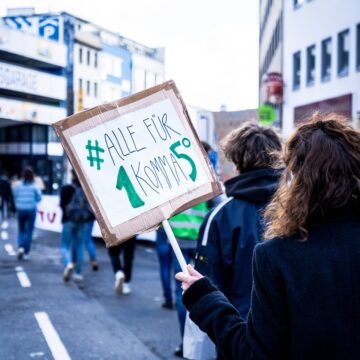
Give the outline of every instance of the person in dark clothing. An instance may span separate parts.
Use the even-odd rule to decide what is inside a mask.
[[[61,248],[64,264],[63,280],[67,282],[69,281],[74,270],[75,270],[74,280],[78,282],[83,281],[82,270],[83,257],[84,249],[84,245],[88,245],[89,240],[92,242],[91,231],[95,218],[85,196],[75,172],[72,170],[72,183],[62,187],[60,195],[60,206],[62,210],[62,223],[63,225],[61,241]],[[83,204],[79,204],[82,208],[69,212],[69,206],[73,206],[72,203],[74,197],[80,197],[81,203]],[[92,259],[92,266],[94,270],[98,270],[96,259]],[[73,218],[70,214],[75,212],[79,212],[78,219]]]
[[[255,247],[253,263],[253,286],[250,311],[246,321],[211,281],[189,266],[189,274],[179,273],[175,277],[183,283],[183,301],[190,313],[191,319],[210,336],[225,359],[328,359],[360,359],[360,343],[357,335],[360,331],[360,152],[360,133],[349,126],[347,121],[334,113],[321,118],[318,114],[308,123],[301,126],[287,142],[284,154],[285,168],[279,188],[265,212],[266,229],[265,237],[268,241],[259,244]]]
[[[222,150],[227,158],[233,162],[239,174],[225,183],[226,194],[228,198],[215,208],[201,227],[200,231],[195,268],[213,281],[239,311],[245,319],[250,306],[250,297],[252,285],[251,263],[254,246],[261,240],[263,227],[262,212],[277,189],[281,173],[280,170],[275,169],[279,162],[281,147],[281,141],[277,133],[271,128],[261,126],[255,123],[246,123],[228,134],[221,143]]]
[[[222,140],[221,145],[226,157],[233,162],[239,174],[225,183],[226,194],[228,198],[215,208],[207,218],[200,229],[195,267],[198,271],[207,276],[213,281],[240,313],[242,317],[246,319],[250,306],[250,300],[252,285],[252,262],[253,250],[256,244],[261,241],[263,226],[262,214],[264,209],[277,189],[282,170],[275,169],[280,160],[281,142],[279,136],[273,129],[261,126],[255,123],[246,123],[239,128],[232,131]],[[197,353],[210,350],[211,344],[204,338],[197,341],[198,350],[192,349],[185,344],[184,350],[186,354]]]
[[[5,174],[3,174],[0,180],[0,209],[1,219],[3,220],[7,220],[10,216],[10,215],[14,213],[15,209],[13,196],[10,182],[8,176]]]
[[[115,290],[117,293],[126,295],[131,293],[130,283],[132,275],[132,268],[135,249],[136,242],[136,238],[134,237],[118,245],[109,247],[108,251],[111,262],[115,276]],[[123,263],[121,260],[121,255],[123,255]]]

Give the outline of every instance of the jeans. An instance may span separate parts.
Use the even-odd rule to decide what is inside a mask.
[[[132,266],[135,248],[135,237],[134,237],[120,244],[115,246],[109,247],[108,251],[113,269],[114,273],[120,270],[124,272],[125,278],[125,282],[130,282],[132,274]],[[120,259],[121,253],[123,253],[124,261],[122,267],[122,263]]]
[[[176,303],[181,334],[181,338],[183,338],[184,334],[185,321],[186,317],[186,309],[182,301],[182,293],[181,282],[175,279],[176,283]],[[187,264],[192,263],[191,262],[195,257],[196,249],[189,248],[185,249],[182,248],[181,250],[184,256],[186,263]],[[182,270],[179,263],[175,257],[173,264],[174,264],[174,269],[175,273],[181,272]]]
[[[24,248],[25,255],[29,253],[31,246],[34,227],[36,216],[36,209],[32,210],[18,210],[18,246]]]
[[[157,232],[156,237],[156,243],[155,243],[158,256],[160,271],[160,276],[165,302],[169,303],[173,303],[172,297],[172,293],[171,284],[172,280],[171,277],[171,273],[172,255],[173,257],[171,245],[168,243],[166,233],[161,227]]]
[[[92,231],[94,223],[94,221],[84,222],[84,229],[83,233],[84,237],[84,244],[88,251],[90,261],[96,261],[96,255],[95,248],[92,237]]]
[[[76,264],[75,269],[75,274],[81,274],[82,270],[83,257],[84,249],[84,223],[77,223],[70,221],[66,221],[63,225],[62,233],[61,238],[61,251],[63,258],[64,266],[66,267],[73,260]],[[72,259],[72,249],[74,249],[75,258]]]

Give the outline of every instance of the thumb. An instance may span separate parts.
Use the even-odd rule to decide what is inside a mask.
[[[200,278],[204,276],[198,272],[198,271],[194,269],[192,265],[188,265],[187,267],[189,274],[198,278]]]

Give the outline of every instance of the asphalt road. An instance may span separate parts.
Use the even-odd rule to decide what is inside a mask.
[[[101,240],[96,241],[99,272],[92,271],[86,253],[84,268],[84,281],[80,284],[63,282],[61,257],[59,248],[60,234],[35,229],[32,251],[29,261],[18,261],[16,256],[17,242],[16,222],[11,220],[8,227],[2,225],[0,234],[0,360],[46,359],[65,360],[93,360],[176,359],[173,355],[174,348],[181,342],[176,311],[161,309],[162,295],[160,283],[157,257],[152,244],[137,244],[133,270],[132,293],[128,295],[117,295],[114,291],[114,278],[105,246]]]

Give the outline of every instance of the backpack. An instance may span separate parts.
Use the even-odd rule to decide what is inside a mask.
[[[74,192],[70,201],[66,207],[65,210],[67,217],[72,221],[78,223],[85,222],[89,221],[93,219],[93,214],[85,195],[85,194],[82,188],[76,185]]]

